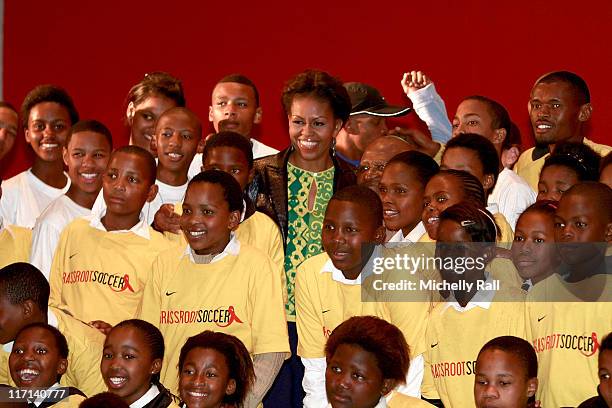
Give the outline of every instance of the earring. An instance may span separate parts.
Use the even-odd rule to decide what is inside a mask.
[[[336,156],[336,148],[335,150],[336,142],[336,138],[333,138],[332,141],[332,156]]]

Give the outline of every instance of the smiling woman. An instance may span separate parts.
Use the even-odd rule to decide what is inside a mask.
[[[130,129],[130,144],[141,147],[151,152],[151,143],[155,130],[155,124],[158,118],[167,110],[174,107],[184,107],[186,104],[181,81],[171,75],[164,72],[152,72],[145,75],[143,79],[131,88],[126,98],[126,122]]]
[[[303,367],[295,355],[297,344],[294,291],[296,267],[306,259],[322,252],[321,239],[321,227],[328,201],[336,190],[355,183],[355,176],[351,166],[334,155],[333,147],[335,138],[349,116],[351,105],[349,96],[341,81],[322,71],[306,70],[285,84],[282,96],[283,105],[288,118],[291,146],[275,155],[256,160],[254,166],[255,172],[256,208],[271,217],[280,226],[285,248],[285,277],[288,294],[286,308],[293,357],[285,365],[279,376],[293,382],[294,388],[292,406],[302,406],[303,393],[301,383]],[[268,403],[272,406],[284,406],[291,395],[276,395],[274,387]]]

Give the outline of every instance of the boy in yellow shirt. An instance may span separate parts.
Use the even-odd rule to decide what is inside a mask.
[[[563,194],[555,214],[555,240],[558,251],[566,271],[554,274],[534,285],[527,296],[526,315],[527,340],[531,342],[538,355],[541,384],[538,396],[544,406],[576,406],[590,396],[598,383],[597,372],[597,351],[604,336],[612,326],[612,281],[609,274],[610,267],[606,252],[612,239],[612,189],[599,182],[584,182],[573,186]]]
[[[304,404],[306,408],[324,406],[326,402],[325,391],[325,345],[332,331],[345,320],[356,315],[375,315],[374,303],[361,303],[361,281],[362,259],[368,259],[371,254],[362,254],[362,244],[384,242],[385,230],[383,225],[381,201],[375,193],[365,186],[351,186],[338,191],[328,203],[323,223],[321,239],[325,252],[308,259],[298,267],[296,275],[296,319],[298,335],[297,351],[305,367],[303,385],[305,393]]]
[[[30,252],[32,232],[30,229],[13,225],[6,225],[1,213],[0,214],[0,268],[15,262],[27,262],[30,257]],[[1,179],[0,181],[0,197],[2,196]]]
[[[99,212],[94,209],[90,217],[77,219],[66,227],[62,233],[53,261],[50,278],[51,291],[50,304],[69,312],[75,317],[85,322],[93,322],[102,330],[108,330],[113,325],[123,320],[133,318],[154,260],[159,253],[171,246],[170,242],[149,226],[141,211],[145,202],[153,200],[157,191],[155,180],[155,161],[149,152],[136,146],[124,146],[113,152],[103,179],[103,193],[106,207]]]
[[[199,174],[190,181],[183,204],[181,219],[181,228],[188,244],[162,253],[155,261],[152,273],[146,284],[137,316],[159,327],[167,343],[165,361],[160,380],[173,392],[177,392],[178,380],[176,371],[180,350],[187,338],[208,329],[231,334],[239,338],[253,356],[257,382],[247,398],[248,404],[260,402],[274,380],[289,350],[280,279],[280,266],[273,264],[267,256],[255,248],[241,242],[231,233],[238,225],[242,208],[242,192],[239,185],[233,177],[223,171],[209,170]]]
[[[88,395],[93,395],[105,390],[99,366],[104,340],[104,336],[97,330],[89,326],[58,309],[47,306],[49,295],[49,284],[44,276],[36,267],[26,263],[15,263],[0,269],[0,345],[0,383],[15,385],[10,376],[8,369],[8,359],[17,333],[28,324],[39,322],[46,323],[60,330],[66,338],[69,350],[67,371],[62,377],[60,383],[64,386],[74,386]]]

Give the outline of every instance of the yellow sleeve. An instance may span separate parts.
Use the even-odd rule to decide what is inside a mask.
[[[69,237],[70,227],[68,226],[61,232],[60,239],[54,254],[49,278],[50,290],[49,305],[57,307],[63,310],[66,310],[66,306],[62,304],[62,272],[64,268],[64,264],[67,242]]]
[[[142,297],[136,311],[136,317],[142,320],[148,321],[150,323],[159,328],[159,319],[161,312],[161,278],[164,273],[164,265],[163,258],[165,253],[161,253],[153,263],[151,272],[149,275],[145,284]],[[175,253],[175,251],[171,251],[171,253]]]
[[[268,242],[269,245],[268,250],[268,255],[274,263],[284,267],[284,251],[283,244],[280,232],[278,228],[274,222],[270,220],[272,225],[271,226],[271,234],[270,238]],[[283,283],[285,280],[284,271],[283,273]]]
[[[100,361],[102,356],[103,344],[103,340],[98,343],[90,343],[88,347],[77,350],[70,350],[70,354],[69,369],[59,382],[68,386],[73,386],[79,389],[88,396],[92,396],[96,394],[107,390],[102,377],[100,369]]]
[[[10,375],[8,365],[8,359],[9,353],[6,352],[2,349],[0,349],[0,384],[7,384],[7,385],[11,382],[9,381]]]
[[[65,334],[69,348],[68,368],[61,380],[61,384],[78,388],[87,395],[93,395],[107,390],[103,380],[100,369],[100,363],[105,339],[103,334],[97,330],[59,310],[53,308],[51,310],[58,319],[59,323],[59,329]]]
[[[311,270],[305,269],[303,264],[298,267],[296,272],[295,289],[296,320],[298,335],[298,340],[297,351],[298,355],[304,358],[319,358],[324,357],[324,349],[326,341],[323,331],[324,324],[321,318],[320,313],[315,306],[318,301],[316,282],[310,275]]]
[[[277,270],[267,256],[253,248],[259,256],[248,256],[248,263],[251,267],[252,275],[252,285],[249,291],[249,301],[252,312],[251,322],[252,326],[253,354],[259,354],[277,352],[289,352],[288,336],[281,285],[278,275]]]

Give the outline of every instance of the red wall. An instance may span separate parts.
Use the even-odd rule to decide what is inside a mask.
[[[216,80],[228,73],[241,72],[252,78],[260,89],[265,119],[258,136],[265,142],[279,148],[287,145],[286,126],[279,100],[283,82],[301,70],[312,67],[327,70],[345,80],[368,82],[379,88],[391,103],[407,103],[399,85],[402,71],[421,68],[434,79],[451,115],[461,97],[477,93],[493,97],[505,105],[522,131],[525,146],[533,143],[525,107],[532,83],[541,74],[551,70],[566,69],[577,72],[587,80],[592,92],[594,115],[588,136],[597,141],[612,143],[612,123],[605,115],[612,110],[608,77],[612,67],[611,41],[612,4],[609,0],[573,1],[516,0],[512,2],[479,0],[412,2],[406,0],[370,1],[342,0],[312,0],[301,2],[221,2],[185,0],[170,8],[170,2],[109,1],[98,10],[85,1],[65,0],[50,2],[5,1],[4,98],[18,106],[30,88],[41,83],[54,83],[65,87],[73,96],[83,118],[96,118],[108,124],[114,134],[116,146],[126,143],[127,137],[123,123],[123,101],[128,89],[148,71],[166,70],[183,79],[189,106],[206,119],[211,89]],[[0,176],[8,177],[27,167],[30,163],[25,143],[20,136],[14,155],[0,167]],[[415,117],[402,121],[416,123]]]

